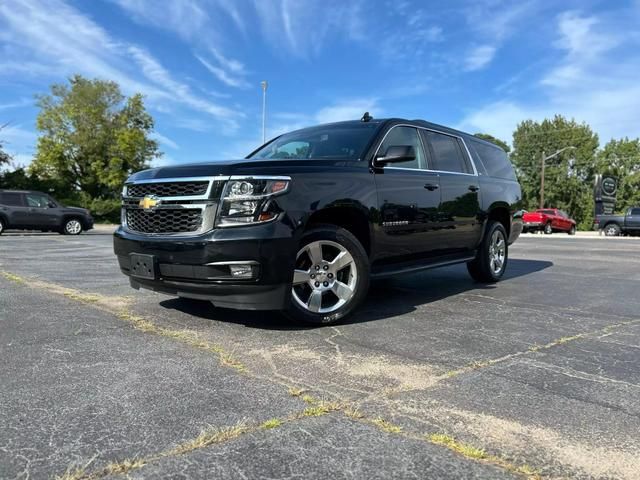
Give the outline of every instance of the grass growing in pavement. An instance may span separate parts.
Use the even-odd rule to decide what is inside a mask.
[[[12,274],[13,273],[3,271],[2,274],[6,279],[15,283],[22,284],[27,284],[26,280],[19,276]]]
[[[280,419],[274,418],[264,422],[261,424],[261,428],[266,429],[271,429],[276,428],[282,425],[282,421]]]
[[[211,445],[228,441],[244,434],[254,432],[260,429],[272,429],[301,418],[325,415],[334,411],[340,411],[353,420],[374,425],[384,431],[389,433],[418,438],[416,434],[405,433],[400,426],[391,423],[379,417],[375,419],[368,419],[359,410],[346,402],[328,402],[303,394],[305,390],[291,386],[288,391],[291,396],[297,397],[302,396],[302,400],[309,405],[301,412],[281,419],[273,418],[251,428],[243,424],[220,429],[213,428],[202,431],[197,437],[174,448],[146,458],[134,458],[110,463],[106,466],[91,472],[86,472],[93,459],[83,466],[71,466],[64,474],[54,477],[60,480],[95,480],[114,474],[127,475],[130,471],[141,468],[148,463],[164,457],[182,454]],[[123,298],[114,306],[115,297],[108,297],[91,294],[38,280],[30,280],[8,272],[0,271],[0,275],[13,282],[38,289],[47,289],[51,292],[114,314],[120,319],[129,323],[137,330],[175,339],[196,348],[217,354],[221,364],[235,369],[240,372],[246,371],[246,367],[217,345],[199,338],[196,332],[185,330],[175,330],[160,326],[142,317],[134,315],[127,308],[128,302]],[[468,458],[493,464],[510,472],[525,475],[532,479],[540,479],[540,474],[528,465],[515,466],[501,457],[486,454],[484,450],[458,442],[451,437],[441,434],[432,434],[421,437],[422,439],[448,448]],[[531,347],[530,351],[536,351],[582,338],[588,334],[581,334],[561,338],[547,345]],[[463,372],[488,366],[503,360],[498,359],[480,362],[476,362],[466,367],[449,373],[453,376]],[[609,332],[621,326],[638,322],[629,321],[606,327],[600,331]]]
[[[432,443],[445,446],[448,448],[457,452],[468,458],[483,459],[487,457],[484,449],[480,449],[467,444],[458,442],[452,437],[445,434],[438,433],[427,435],[427,439]]]
[[[180,455],[215,444],[222,443],[238,437],[241,435],[250,431],[249,427],[245,423],[241,423],[232,427],[220,428],[211,427],[204,430],[195,438],[179,445],[162,456]]]
[[[569,342],[583,338],[586,334],[577,334],[577,335],[562,337],[549,343],[542,345],[537,345],[537,344],[527,349],[531,352],[536,352],[544,349],[548,349],[552,347],[568,343]]]
[[[380,417],[377,417],[370,422],[379,427],[382,430],[388,433],[393,433],[397,434],[402,432],[402,427],[394,424]]]
[[[515,465],[500,457],[493,455],[487,454],[485,450],[459,441],[448,435],[439,433],[425,435],[425,439],[431,443],[443,446],[467,458],[480,461],[485,461],[500,467],[509,472],[524,475],[533,480],[538,480],[542,477],[536,470],[528,465]]]
[[[302,395],[306,390],[301,388],[291,387],[288,390],[289,395],[293,396],[294,397],[298,397]]]

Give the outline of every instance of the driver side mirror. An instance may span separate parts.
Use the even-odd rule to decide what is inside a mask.
[[[48,208],[57,208],[57,205],[53,202],[49,201],[47,205],[48,205]]]
[[[402,162],[411,161],[416,159],[416,154],[415,150],[413,146],[405,145],[399,146],[390,146],[386,151],[383,156],[376,157],[376,163],[383,165],[389,163],[397,163]]]

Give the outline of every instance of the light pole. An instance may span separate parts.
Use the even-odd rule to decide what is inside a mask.
[[[544,209],[544,200],[545,166],[545,162],[557,156],[566,150],[571,149],[577,149],[573,146],[567,146],[557,151],[551,155],[545,157],[544,151],[542,152],[541,161],[541,176],[540,199],[540,209]]]
[[[266,143],[266,93],[268,85],[268,81],[262,81],[261,84],[262,89],[263,93],[262,116],[262,144]]]

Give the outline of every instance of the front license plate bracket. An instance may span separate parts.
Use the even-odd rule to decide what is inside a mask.
[[[130,256],[130,270],[131,276],[148,279],[156,279],[156,274],[155,259],[153,255],[139,254],[132,253]]]

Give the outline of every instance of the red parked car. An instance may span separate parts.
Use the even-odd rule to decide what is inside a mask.
[[[523,219],[524,224],[523,233],[541,231],[546,234],[550,234],[554,232],[565,232],[570,235],[574,235],[576,231],[576,222],[572,219],[561,209],[539,209],[533,212],[528,212],[524,214]]]

